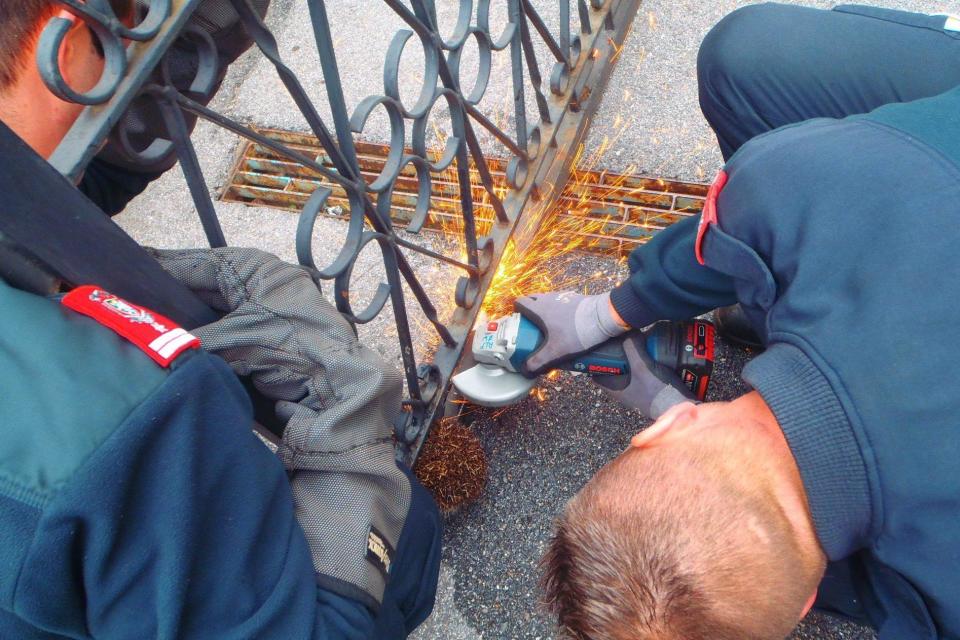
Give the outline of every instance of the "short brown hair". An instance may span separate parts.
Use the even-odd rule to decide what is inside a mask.
[[[25,65],[34,63],[28,56],[47,21],[57,13],[57,5],[51,0],[0,0],[0,91],[8,88],[14,83]],[[123,21],[129,23],[135,12],[135,0],[108,0],[116,16]],[[99,39],[93,35],[94,44],[102,56],[103,52]]]
[[[578,640],[782,640],[796,625],[807,597],[815,590],[823,568],[807,566],[784,513],[769,495],[743,488],[745,483],[727,483],[724,479],[729,470],[713,451],[692,444],[689,448],[654,447],[649,450],[631,449],[601,470],[581,492],[570,501],[556,525],[556,532],[542,561],[545,604],[558,617],[562,629]]]
[[[0,0],[0,90],[8,88],[17,78],[24,64],[28,63],[26,58],[42,28],[42,22],[56,13],[55,5],[49,0]]]

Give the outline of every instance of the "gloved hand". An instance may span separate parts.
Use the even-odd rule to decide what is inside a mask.
[[[324,297],[307,270],[255,249],[225,248],[204,250],[152,251],[162,266],[208,304],[227,315],[215,323],[193,330],[205,349],[224,358],[238,375],[250,376],[255,387],[266,396],[277,401],[276,412],[287,423],[277,455],[289,471],[296,513],[311,549],[314,567],[322,587],[365,602],[375,610],[381,601],[393,554],[410,507],[411,487],[408,478],[396,465],[392,425],[400,410],[402,387],[400,373],[358,342],[351,326]]]
[[[635,332],[624,341],[624,349],[629,363],[630,374],[618,376],[597,376],[592,379],[620,403],[630,408],[637,409],[651,419],[657,419],[674,405],[684,402],[696,401],[695,397],[683,383],[675,372],[653,360],[647,352],[645,336],[640,332]]]
[[[614,318],[609,293],[591,296],[569,292],[555,292],[522,297],[515,302],[515,309],[539,327],[544,336],[543,344],[526,360],[524,367],[530,375],[540,375],[561,362],[582,354],[614,337],[621,335],[628,330]]]

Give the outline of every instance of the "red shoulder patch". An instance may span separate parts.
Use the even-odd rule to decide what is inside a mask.
[[[95,286],[88,285],[75,288],[61,300],[66,307],[91,318],[104,325],[134,344],[161,366],[167,367],[184,351],[201,347],[200,340],[164,316],[124,300]]]
[[[728,180],[728,176],[726,172],[721,170],[710,188],[706,200],[699,225],[695,251],[697,260],[702,265],[706,265],[702,253],[702,244],[707,231],[711,224],[716,224],[718,220],[717,215],[717,201]]]

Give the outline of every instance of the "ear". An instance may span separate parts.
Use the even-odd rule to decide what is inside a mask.
[[[637,434],[631,440],[631,447],[648,448],[660,443],[680,430],[684,426],[691,423],[696,417],[697,405],[691,402],[683,402],[672,407],[665,413],[651,426]]]
[[[815,590],[805,605],[800,617],[802,621],[804,619],[813,607],[815,603],[819,593]]]
[[[73,23],[64,38],[61,46],[58,51],[58,61],[60,72],[66,82],[74,91],[85,92],[93,88],[99,79],[103,69],[103,60],[97,52],[94,42],[95,37],[90,31],[82,20],[65,11],[59,17],[68,17]]]
[[[72,83],[75,80],[73,70],[76,63],[79,40],[79,36],[85,26],[82,20],[64,10],[58,16],[59,18],[68,19],[73,23],[64,38],[58,52],[58,65],[61,74],[68,85],[73,86]]]

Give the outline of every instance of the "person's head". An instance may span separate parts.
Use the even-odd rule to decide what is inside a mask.
[[[66,36],[58,56],[59,68],[65,80],[75,91],[84,92],[94,87],[101,76],[104,62],[100,46],[92,32],[83,21],[75,17],[50,0],[0,0],[0,119],[12,129],[42,156],[48,157],[67,133],[82,110],[82,106],[58,99],[46,86],[39,75],[36,51],[40,33],[50,18],[60,15],[73,21],[73,25]],[[118,15],[125,16],[129,11],[130,1],[112,3],[116,9],[122,8]]]
[[[733,403],[683,404],[669,411],[652,427],[634,438],[631,448],[606,466],[570,501],[557,523],[556,533],[543,560],[545,601],[568,633],[579,640],[782,640],[808,611],[825,568],[825,558],[816,539],[797,467],[771,413],[755,393]]]

